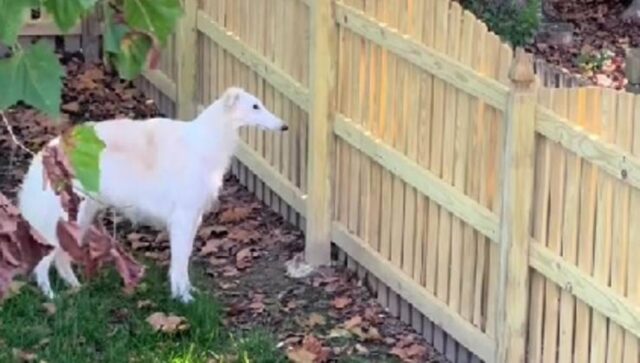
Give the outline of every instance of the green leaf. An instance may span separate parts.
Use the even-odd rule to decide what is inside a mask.
[[[85,13],[93,7],[98,0],[44,0],[44,6],[48,12],[52,14],[57,25],[65,32],[71,29]]]
[[[0,42],[10,46],[16,43],[18,35],[24,23],[27,19],[29,15],[29,11],[32,6],[37,6],[39,0],[0,0]]]
[[[0,60],[0,105],[0,109],[5,109],[20,101],[24,102],[42,111],[55,118],[59,116],[60,110],[62,83],[64,71],[50,45],[44,42],[38,42],[23,52],[19,52],[7,59]]]
[[[136,29],[149,32],[157,37],[161,44],[164,45],[168,37],[173,31],[179,18],[184,14],[179,0],[125,0],[124,5],[124,11],[125,19],[130,26]]]
[[[113,56],[113,60],[120,76],[127,80],[131,80],[140,75],[147,61],[147,57],[153,45],[152,39],[147,35],[143,33],[138,33],[132,32],[125,35],[120,44],[120,51]]]
[[[106,52],[113,53],[119,53],[122,40],[127,33],[132,29],[125,24],[115,22],[113,16],[113,12],[111,8],[107,8],[107,12],[106,17],[104,33],[104,48]]]
[[[86,123],[74,127],[70,133],[63,140],[64,153],[68,156],[75,173],[76,178],[79,180],[84,190],[90,193],[99,191],[100,185],[100,155],[105,147],[105,143],[97,136],[94,123]]]

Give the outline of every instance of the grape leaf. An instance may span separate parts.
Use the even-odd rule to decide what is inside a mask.
[[[43,3],[47,11],[52,14],[55,21],[59,28],[65,32],[71,29],[85,13],[93,7],[98,0],[44,0]]]
[[[104,48],[106,52],[112,53],[116,54],[120,52],[120,46],[121,42],[124,37],[131,29],[130,27],[123,23],[117,22],[114,19],[113,14],[113,10],[111,8],[107,8],[106,18],[104,32]]]
[[[105,147],[105,143],[97,136],[93,123],[85,123],[75,127],[67,134],[63,137],[63,145],[65,153],[68,156],[75,173],[76,177],[80,182],[85,191],[90,192],[98,192],[100,185],[100,154]]]
[[[183,11],[179,0],[125,0],[124,5],[124,11],[125,19],[130,26],[136,29],[152,33],[164,46],[168,37],[173,31],[178,20],[183,15]]]
[[[13,105],[19,101],[22,101],[41,110],[55,118],[59,116],[60,110],[63,69],[49,44],[41,41],[33,45],[25,51],[16,53],[10,58],[0,60],[0,106],[0,110]]]
[[[113,54],[113,60],[121,77],[127,80],[131,80],[137,77],[142,71],[147,61],[147,57],[153,45],[152,39],[147,35],[143,33],[132,32],[125,35],[120,44],[120,52]]]
[[[0,41],[7,45],[13,45],[17,40],[18,35],[23,24],[27,18],[28,11],[31,6],[37,6],[38,0],[0,0]]]

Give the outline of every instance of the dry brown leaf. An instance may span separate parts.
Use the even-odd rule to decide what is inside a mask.
[[[36,360],[37,359],[37,355],[35,353],[24,351],[20,349],[14,348],[12,351],[14,358],[19,362],[32,362]]]
[[[45,242],[41,235],[31,228],[29,224],[20,214],[18,209],[0,192],[0,300],[4,299],[7,291],[11,287],[14,276],[29,274],[36,265],[43,257],[50,253],[53,247]]]
[[[142,300],[137,302],[137,306],[139,309],[150,308],[154,308],[156,305],[153,301],[149,300]]]
[[[261,301],[255,301],[248,305],[248,306],[253,312],[259,314],[263,312],[265,308],[265,304]]]
[[[240,270],[246,269],[252,265],[252,249],[250,246],[239,251],[236,255],[236,267]]]
[[[117,243],[108,233],[103,226],[91,226],[84,236],[84,244],[80,248],[79,239],[80,231],[77,223],[73,222],[66,222],[59,220],[57,227],[57,233],[61,246],[71,257],[75,262],[84,265],[87,278],[95,276],[96,272],[107,263],[113,263],[123,280],[125,293],[132,293],[139,284],[143,277],[145,272],[145,267],[139,263],[129,254],[125,251],[123,246]]]
[[[360,326],[356,326],[348,330],[352,333],[357,336],[362,340],[367,341],[374,341],[381,340],[382,338],[377,328],[373,327],[365,328]]]
[[[352,301],[352,299],[348,297],[337,297],[332,300],[331,304],[334,308],[339,309],[343,309],[350,305]]]
[[[226,290],[236,287],[237,287],[237,284],[224,282],[219,282],[219,285],[221,289]]]
[[[317,325],[318,325],[322,326],[326,324],[326,319],[323,315],[316,313],[310,313],[309,318],[308,317],[306,325],[312,328]]]
[[[221,223],[235,223],[243,220],[250,216],[252,209],[248,207],[233,207],[226,210],[219,215],[218,220]]]
[[[166,333],[174,333],[186,330],[189,328],[189,325],[184,317],[172,315],[167,315],[162,312],[157,312],[150,315],[146,320],[149,324],[153,327],[154,331],[160,331]]]
[[[251,229],[251,230],[244,228],[234,228],[229,234],[227,238],[231,240],[235,241],[239,243],[249,243],[253,241],[258,241],[261,236],[256,230]]]
[[[43,303],[42,306],[44,308],[48,315],[53,315],[56,313],[57,309],[54,303],[46,302],[47,303]]]
[[[71,101],[73,102],[66,103],[62,105],[62,110],[69,113],[76,113],[80,111],[80,106],[78,102],[76,101]]]
[[[314,363],[316,359],[317,355],[313,353],[308,351],[302,347],[296,347],[298,348],[293,348],[287,351],[287,356],[292,362],[297,363]]]
[[[399,357],[403,362],[410,363],[419,362],[423,361],[427,353],[427,349],[425,347],[418,344],[413,344],[403,347],[399,344],[392,348],[390,353]]]
[[[239,272],[235,267],[231,266],[225,266],[223,269],[223,276],[226,277],[233,277],[239,275]]]
[[[330,349],[323,346],[322,342],[319,341],[315,336],[311,335],[304,336],[302,343],[302,347],[306,350],[316,355],[317,361],[322,362],[326,361],[328,358],[330,353]]]
[[[201,228],[199,232],[198,231],[198,235],[201,239],[205,240],[209,239],[212,235],[215,237],[221,237],[228,232],[226,227],[218,225],[213,225],[215,226],[208,226]]]
[[[343,325],[345,328],[345,329],[349,330],[361,325],[363,321],[362,317],[358,315],[356,315],[345,322]]]
[[[206,256],[217,252],[224,243],[225,241],[222,239],[214,239],[216,238],[209,240],[204,244],[200,250],[199,255],[202,256]]]

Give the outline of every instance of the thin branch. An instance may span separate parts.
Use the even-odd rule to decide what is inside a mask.
[[[0,111],[0,116],[14,143],[23,150],[33,156],[35,155],[35,153],[24,145],[24,144],[19,141],[14,133],[12,128],[8,121],[7,117],[5,116],[4,112]]]

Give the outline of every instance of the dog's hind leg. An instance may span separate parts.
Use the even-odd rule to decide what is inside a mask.
[[[75,288],[80,287],[80,283],[72,268],[71,263],[71,257],[64,251],[61,249],[56,252],[54,263],[57,271],[59,275],[70,287]]]
[[[57,248],[55,248],[37,264],[33,271],[37,283],[42,293],[50,299],[54,299],[54,293],[51,287],[49,276],[49,270],[52,262],[56,254]]]
[[[59,275],[67,284],[73,288],[79,287],[80,283],[72,268],[71,263],[72,261],[70,256],[66,252],[59,248],[55,256],[55,266]],[[98,203],[90,199],[83,202],[80,206],[78,217],[78,223],[80,230],[80,239],[79,244],[82,244],[82,238],[95,219],[96,216],[100,209],[100,207]]]

